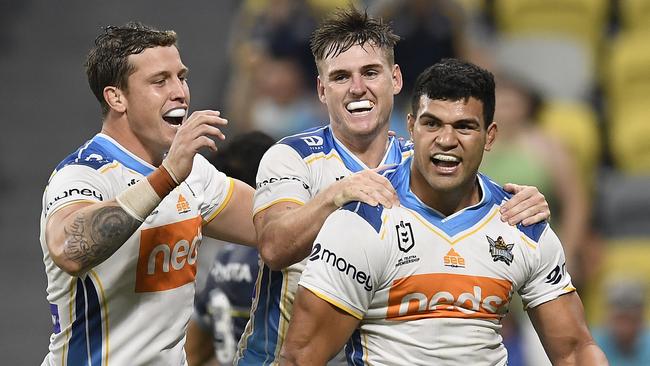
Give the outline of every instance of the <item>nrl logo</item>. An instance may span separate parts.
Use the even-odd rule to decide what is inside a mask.
[[[498,261],[502,261],[508,265],[512,263],[514,257],[512,251],[514,244],[506,244],[503,238],[500,236],[495,240],[486,235],[488,241],[490,245],[490,253],[494,262]]]
[[[396,229],[398,238],[398,246],[401,251],[407,253],[414,245],[414,237],[411,225],[410,223],[404,223],[404,221],[400,221],[399,225],[395,225]]]

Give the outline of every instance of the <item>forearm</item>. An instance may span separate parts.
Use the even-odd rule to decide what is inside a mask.
[[[134,233],[141,223],[130,215],[114,201],[88,206],[73,213],[64,221],[58,239],[62,244],[58,253],[52,253],[55,263],[66,272],[76,276],[84,273],[107,259]]]
[[[564,366],[605,366],[609,365],[605,355],[600,348],[596,345],[593,340],[576,347],[569,353],[563,357],[559,357],[553,361],[553,365]]]
[[[263,260],[272,270],[278,270],[299,262],[309,255],[314,241],[320,229],[328,216],[338,208],[327,196],[323,195],[322,197],[317,196],[302,206],[287,207],[286,211],[273,214],[258,232],[258,246]]]
[[[313,349],[309,348],[283,347],[280,354],[280,366],[314,366],[325,365],[327,361],[326,359],[315,353]]]

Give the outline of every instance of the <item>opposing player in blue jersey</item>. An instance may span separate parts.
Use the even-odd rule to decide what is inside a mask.
[[[388,136],[389,119],[393,106],[393,96],[400,92],[402,85],[401,69],[393,61],[393,48],[398,39],[387,24],[352,9],[338,12],[322,23],[312,36],[311,45],[318,70],[317,89],[319,98],[328,107],[329,125],[285,138],[271,148],[263,158],[258,171],[256,195],[254,201],[254,221],[258,237],[258,247],[265,264],[258,277],[250,320],[239,344],[239,350],[235,363],[239,365],[261,365],[276,364],[292,311],[293,301],[299,278],[317,233],[328,215],[349,201],[362,201],[372,205],[380,204],[386,207],[398,204],[396,194],[389,182],[374,170],[379,166],[399,163],[412,154],[411,146]],[[532,223],[549,217],[546,201],[533,186],[522,191],[506,204],[508,221]]]
[[[415,148],[413,156],[384,174],[397,191],[401,206],[385,207],[352,202],[330,215],[319,233],[300,281],[291,322],[281,355],[283,365],[324,365],[345,343],[349,365],[508,365],[508,357],[499,332],[514,292],[519,293],[553,365],[607,365],[605,357],[593,340],[585,322],[582,305],[566,269],[564,252],[558,238],[545,221],[528,227],[511,226],[498,219],[499,206],[510,197],[503,189],[478,172],[484,151],[489,150],[496,137],[497,125],[493,121],[495,100],[494,81],[491,73],[472,64],[447,58],[425,70],[416,81],[408,127]]]
[[[235,242],[253,244],[256,240],[251,217],[253,189],[244,183],[227,177],[196,152],[203,148],[217,149],[213,139],[225,138],[219,128],[227,122],[218,111],[206,110],[188,114],[190,99],[186,66],[181,62],[174,31],[160,31],[135,23],[120,27],[108,27],[97,38],[87,60],[86,70],[90,86],[101,106],[103,119],[101,131],[62,161],[52,173],[43,197],[40,238],[48,280],[47,295],[54,323],[53,332],[44,365],[186,365],[184,349],[185,332],[193,307],[197,252],[203,234]]]

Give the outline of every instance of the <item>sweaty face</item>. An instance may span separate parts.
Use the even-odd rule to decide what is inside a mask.
[[[127,119],[129,124],[130,133],[138,143],[154,155],[161,155],[168,150],[180,124],[185,120],[189,105],[190,95],[186,77],[188,70],[182,62],[176,46],[148,48],[139,54],[131,55],[128,60],[135,70],[128,78],[128,86],[124,93]]]
[[[489,150],[496,135],[496,126],[493,122],[486,131],[483,116],[483,103],[474,98],[470,98],[467,102],[463,100],[455,101],[433,100],[425,96],[421,96],[417,116],[409,115],[408,120],[409,131],[415,147],[413,164],[411,170],[411,185],[414,192],[425,202],[433,195],[432,190],[438,193],[461,193],[470,191],[473,187],[484,150]]]
[[[393,106],[393,96],[401,91],[402,81],[402,76],[398,65],[390,65],[383,50],[366,44],[364,46],[356,45],[336,57],[332,57],[319,61],[318,91],[320,100],[327,105],[331,125],[336,135],[344,140],[352,140],[360,136],[367,136],[387,131],[391,111]]]

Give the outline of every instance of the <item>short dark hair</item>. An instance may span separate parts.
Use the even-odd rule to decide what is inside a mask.
[[[275,142],[273,138],[263,132],[253,131],[235,136],[225,147],[221,147],[209,160],[218,170],[229,176],[240,180],[255,188],[256,182],[256,176],[260,160],[264,154]]]
[[[316,63],[328,57],[335,57],[348,50],[355,45],[363,45],[368,43],[383,50],[390,64],[394,64],[394,48],[400,37],[395,34],[389,24],[384,23],[382,19],[370,17],[366,12],[362,13],[353,7],[346,10],[338,9],[329,17],[325,19],[313,33],[310,39],[310,47]]]
[[[160,31],[137,22],[130,22],[123,26],[108,26],[103,29],[103,33],[96,37],[93,48],[89,51],[85,64],[86,73],[90,88],[102,107],[102,114],[105,115],[110,109],[103,96],[103,91],[106,86],[114,86],[125,90],[128,86],[128,76],[134,71],[134,67],[128,63],[128,55],[141,53],[146,49],[161,46],[165,47],[176,45],[177,37],[175,31]]]
[[[467,100],[472,96],[483,103],[483,115],[486,127],[493,122],[495,106],[495,86],[494,77],[492,73],[474,64],[456,59],[448,58],[441,61],[429,67],[418,76],[412,95],[411,105],[413,115],[417,114],[420,104],[420,98],[424,95],[431,99],[438,100]]]

